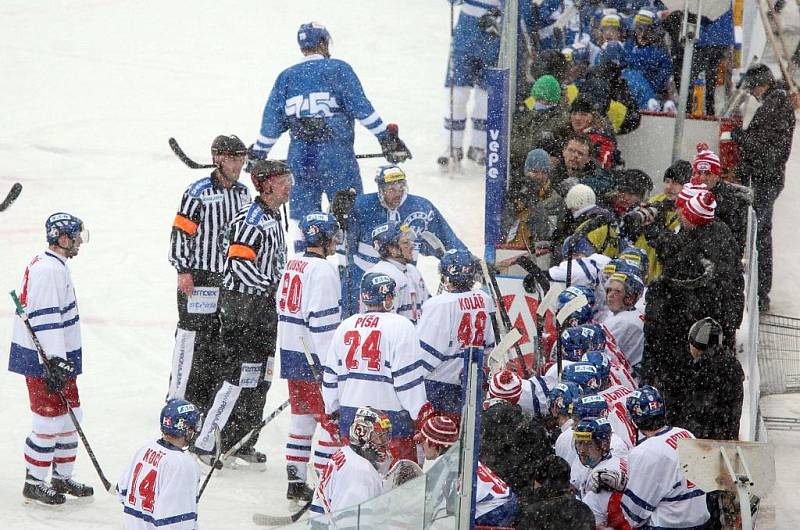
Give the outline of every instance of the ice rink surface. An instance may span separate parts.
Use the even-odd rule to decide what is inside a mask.
[[[326,24],[333,36],[332,54],[351,63],[383,121],[396,122],[415,159],[405,164],[411,191],[432,199],[474,253],[482,253],[483,185],[480,169],[473,165],[454,180],[439,174],[433,162],[444,146],[442,121],[447,96],[442,86],[449,41],[449,11],[447,2],[430,0],[373,0],[217,1],[5,0],[0,4],[1,89],[0,136],[0,194],[18,180],[26,187],[18,202],[0,216],[0,343],[6,365],[13,307],[4,292],[18,287],[25,264],[45,247],[43,223],[48,214],[65,210],[83,218],[92,236],[71,265],[81,312],[85,373],[79,378],[84,414],[83,427],[108,477],[114,482],[141,443],[157,434],[157,416],[166,393],[175,322],[175,273],[166,260],[171,223],[183,189],[205,173],[186,169],[169,151],[166,138],[174,135],[192,158],[205,163],[211,141],[217,133],[238,134],[249,144],[256,136],[264,103],[278,72],[301,58],[295,39],[297,26],[314,19]],[[0,519],[8,529],[121,529],[121,508],[115,499],[98,491],[93,504],[71,505],[59,511],[23,507],[21,492],[24,475],[22,447],[31,425],[23,377],[0,370],[0,391],[5,429],[0,441]],[[249,518],[254,511],[286,514],[283,449],[289,416],[285,413],[263,430],[258,446],[270,459],[265,473],[224,472],[212,479],[199,508],[199,522],[204,530],[254,528]],[[774,307],[777,313],[800,314],[794,274],[800,251],[793,243],[800,214],[795,205],[800,189],[791,177],[797,174],[796,163],[789,171],[789,185],[776,206],[777,271]],[[76,478],[100,488],[84,450],[79,451]],[[378,141],[357,124],[356,152],[380,152]],[[279,381],[268,394],[268,412],[286,398],[286,385]],[[361,164],[366,191],[375,191],[372,175],[378,160]],[[436,281],[432,262],[422,264],[429,283]],[[284,154],[288,143],[285,137],[272,152],[274,157]]]

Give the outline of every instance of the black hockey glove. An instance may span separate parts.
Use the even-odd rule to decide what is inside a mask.
[[[412,158],[412,154],[402,140],[398,137],[398,126],[395,124],[389,124],[387,127],[387,133],[380,141],[382,152],[388,162],[395,164],[400,163]]]
[[[494,37],[500,37],[500,22],[501,14],[500,9],[494,8],[489,10],[478,19],[479,27],[486,33]]]
[[[70,378],[74,376],[75,368],[73,362],[67,359],[59,357],[54,357],[49,360],[49,367],[46,371],[45,379],[49,393],[56,393],[62,391]]]
[[[347,221],[353,208],[357,193],[353,187],[345,190],[340,190],[336,192],[331,203],[330,212],[337,220],[341,229],[346,230]]]

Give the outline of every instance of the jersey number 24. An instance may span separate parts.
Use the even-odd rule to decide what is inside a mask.
[[[366,369],[372,371],[379,371],[381,368],[381,353],[380,348],[381,330],[371,330],[362,343],[361,336],[359,332],[355,330],[350,330],[345,333],[343,338],[345,345],[349,346],[345,361],[346,368],[349,370],[357,370],[361,366],[361,360],[366,361]]]

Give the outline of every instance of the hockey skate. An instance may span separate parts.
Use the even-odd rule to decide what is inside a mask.
[[[463,149],[460,147],[455,147],[452,151],[452,157],[449,149],[446,150],[444,154],[437,159],[437,164],[443,173],[454,172],[459,172],[461,167],[461,161],[463,158]]]
[[[228,460],[225,461],[225,466],[234,469],[262,472],[266,470],[266,455],[258,451],[251,447],[242,447]]]
[[[210,468],[212,466],[219,470],[223,469],[223,461],[221,460],[216,461],[216,456],[214,452],[208,451],[203,450],[195,446],[191,446],[188,450],[196,456],[200,463]]]
[[[484,166],[486,161],[486,150],[480,147],[470,146],[467,153],[467,158],[473,161],[480,166]]]
[[[72,497],[81,498],[85,500],[92,500],[94,491],[92,487],[78,482],[70,478],[59,478],[53,477],[51,481],[52,489],[58,493],[64,495],[68,495]]]
[[[66,502],[65,496],[58,492],[45,482],[37,479],[27,473],[22,493],[26,503],[35,503],[43,506],[52,507],[58,507],[62,505]]]
[[[313,490],[298,475],[296,466],[292,465],[287,465],[287,470],[288,484],[286,497],[289,502],[290,510],[295,508],[295,503],[298,504],[303,505],[311,500],[313,496]]]

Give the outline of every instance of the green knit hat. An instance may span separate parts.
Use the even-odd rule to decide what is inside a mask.
[[[557,103],[561,101],[561,88],[557,79],[551,75],[544,75],[539,77],[531,88],[530,95],[538,101]]]

